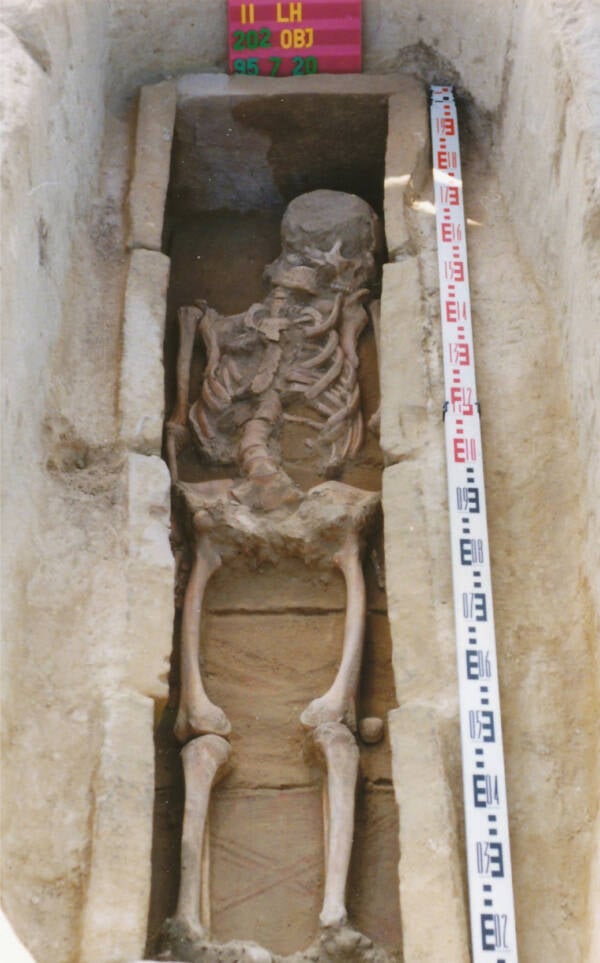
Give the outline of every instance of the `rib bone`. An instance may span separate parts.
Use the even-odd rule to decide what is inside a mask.
[[[343,298],[343,293],[337,293],[335,299],[331,314],[324,320],[311,327],[306,327],[305,332],[305,336],[309,338],[317,337],[325,333],[335,326],[338,319]],[[305,314],[310,313],[305,308]]]
[[[326,344],[323,349],[314,356],[303,363],[303,367],[310,369],[320,366],[332,356],[339,343],[339,338],[336,331],[330,331],[328,337]]]
[[[344,361],[344,354],[339,346],[336,348],[334,361],[328,371],[313,385],[305,392],[307,399],[311,400],[315,398],[338,377],[342,369]]]

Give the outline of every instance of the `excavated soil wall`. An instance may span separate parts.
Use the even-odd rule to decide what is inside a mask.
[[[160,453],[164,401],[162,343],[169,264],[160,236],[175,106],[186,98],[186,79],[167,84],[145,112],[139,86],[201,72],[223,85],[226,56],[225,3],[38,0],[28,4],[11,0],[2,8],[2,81],[3,685],[3,906],[17,933],[37,960],[111,962],[141,959],[147,936],[155,782],[154,723],[165,703],[172,629],[174,564],[169,544],[168,474]],[[483,422],[520,956],[524,963],[596,960],[600,954],[600,854],[598,758],[600,564],[598,407],[599,353],[595,316],[600,296],[600,95],[597,82],[600,24],[593,0],[506,0],[498,3],[364,0],[365,78],[411,74],[422,87],[433,80],[454,82],[460,105],[478,376]],[[385,207],[389,263],[385,266],[381,365],[383,477],[388,605],[396,707],[388,716],[399,824],[402,945],[405,961],[468,958],[461,833],[457,715],[440,411],[443,400],[431,187],[426,164],[402,155],[402,124],[408,109],[389,102]],[[128,198],[141,168],[160,190],[137,224]]]

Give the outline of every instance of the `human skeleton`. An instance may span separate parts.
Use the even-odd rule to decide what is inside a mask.
[[[194,558],[183,604],[180,703],[174,733],[185,746],[182,753],[186,785],[180,892],[176,917],[198,940],[205,936],[200,920],[202,842],[211,787],[228,765],[230,723],[221,709],[209,700],[199,669],[200,624],[204,592],[211,574],[242,550],[273,558],[285,550],[321,567],[338,566],[346,583],[346,616],[342,656],[335,680],[327,692],[311,702],[300,717],[327,772],[326,857],[325,895],[319,922],[324,929],[346,924],[345,891],[353,837],[355,788],[358,770],[355,705],[362,653],[366,604],[361,558],[366,535],[378,509],[378,495],[330,479],[303,493],[283,468],[279,435],[286,421],[306,428],[305,449],[326,478],[333,479],[362,446],[364,431],[358,379],[357,339],[377,307],[370,294],[376,278],[379,221],[369,206],[355,196],[331,191],[316,191],[293,200],[282,219],[282,254],[266,271],[272,287],[263,301],[234,316],[222,317],[202,302],[178,310],[180,341],[177,368],[177,403],[167,426],[167,451],[172,478],[186,505],[193,532]],[[179,482],[177,457],[191,437],[203,460],[214,466],[236,466],[235,477],[191,484]],[[192,352],[199,334],[206,349],[206,364],[200,397],[188,406]]]

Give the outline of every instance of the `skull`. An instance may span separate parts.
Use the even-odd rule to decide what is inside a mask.
[[[298,196],[288,205],[281,225],[282,255],[266,269],[266,276],[273,284],[298,288],[313,293],[326,288],[351,292],[374,283],[376,276],[376,257],[381,253],[382,235],[379,218],[368,204],[356,195],[330,190],[318,190]]]

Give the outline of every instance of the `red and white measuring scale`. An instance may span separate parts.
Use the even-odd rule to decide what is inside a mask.
[[[476,389],[457,114],[451,86],[432,86],[431,123],[446,402],[444,408],[455,618],[458,666],[463,780],[473,963],[518,963],[517,949],[494,625],[479,410]]]

